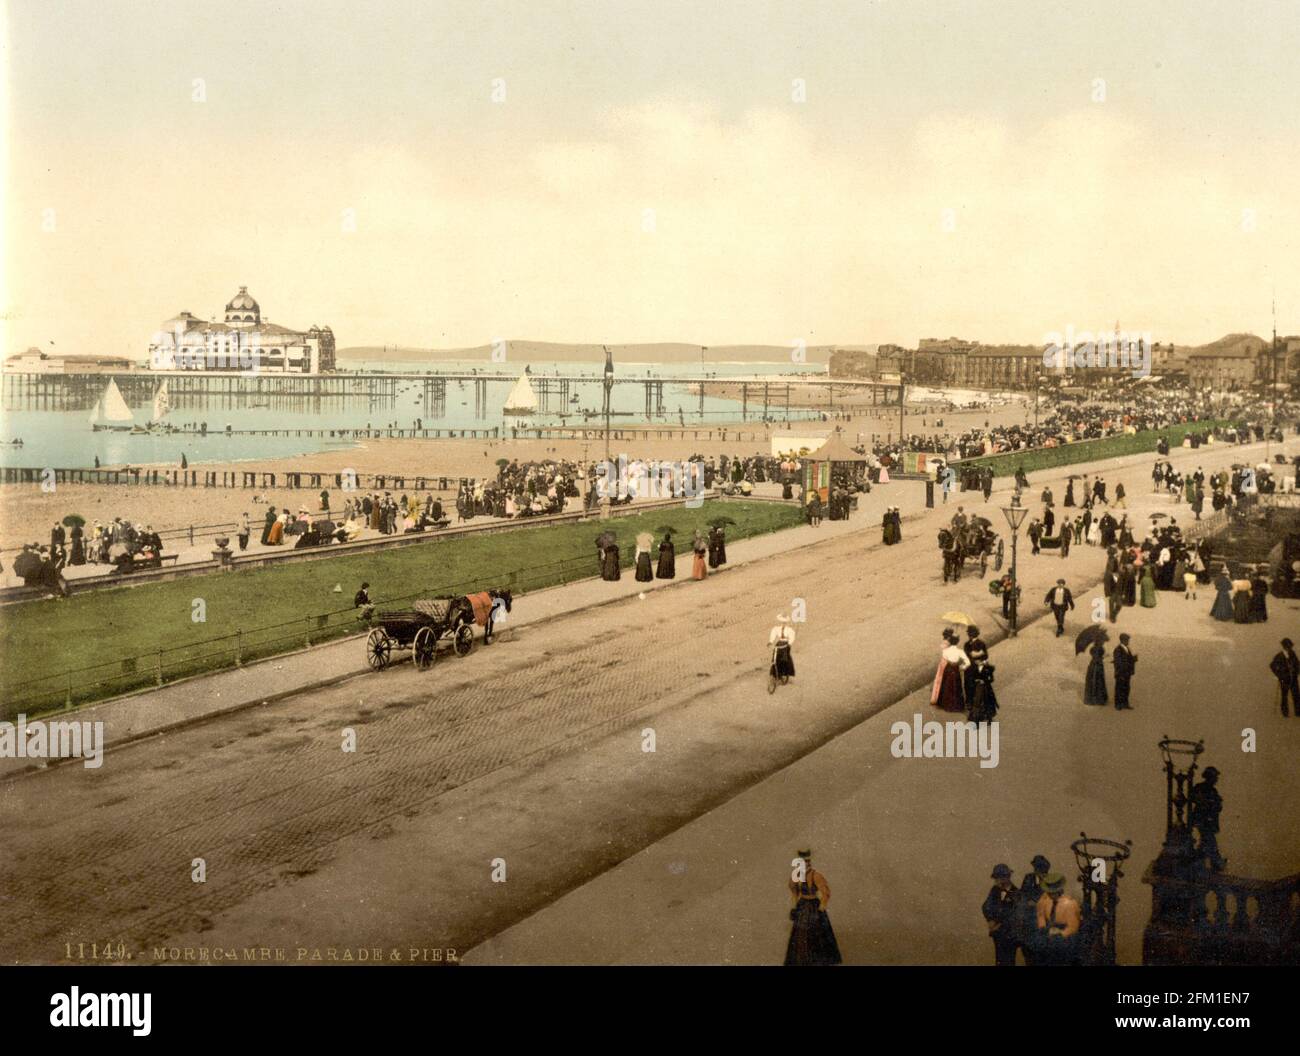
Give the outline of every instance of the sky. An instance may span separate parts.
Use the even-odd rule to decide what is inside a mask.
[[[4,350],[145,356],[152,332],[181,309],[215,318],[242,284],[273,323],[332,326],[339,344],[465,347],[503,339],[585,342],[905,344],[933,336],[1034,344],[1064,328],[1151,331],[1154,340],[1191,345],[1239,331],[1270,332],[1275,292],[1280,332],[1300,333],[1300,3],[1280,2],[929,2],[520,2],[8,0],[4,8]]]

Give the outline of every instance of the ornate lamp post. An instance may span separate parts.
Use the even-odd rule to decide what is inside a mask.
[[[1197,892],[1193,883],[1196,861],[1190,818],[1190,797],[1200,756],[1204,750],[1203,742],[1171,739],[1166,736],[1159,742],[1166,778],[1166,832],[1161,852],[1148,868],[1143,880],[1152,886],[1152,912],[1144,933],[1143,946],[1143,964],[1162,964],[1183,963],[1189,952],[1186,946],[1186,930],[1197,917]]]
[[[1171,739],[1166,736],[1159,743],[1166,776],[1166,830],[1163,847],[1153,867],[1158,875],[1179,876],[1192,859],[1194,848],[1189,816],[1190,795],[1198,765],[1198,757],[1204,750],[1204,743]]]
[[[1014,504],[1001,509],[1013,533],[1011,572],[1010,626],[1009,635],[1014,638],[1018,633],[1018,599],[1017,552],[1018,530],[1028,512],[1027,508],[1018,505]]]
[[[1123,876],[1122,865],[1130,857],[1132,841],[1119,842],[1107,839],[1087,837],[1086,833],[1081,833],[1081,838],[1072,844],[1083,892],[1082,919],[1084,963],[1091,965],[1114,965],[1116,961],[1116,928],[1119,879]]]

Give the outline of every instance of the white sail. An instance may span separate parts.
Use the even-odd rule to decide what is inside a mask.
[[[504,406],[504,412],[510,414],[526,414],[535,412],[537,408],[537,400],[528,378],[527,374],[522,374],[509,393]]]
[[[96,401],[91,413],[89,420],[90,424],[98,424],[102,418],[102,399]]]
[[[114,381],[110,380],[101,399],[103,418],[109,422],[129,422],[133,420],[132,412],[120,392]]]
[[[155,394],[151,422],[158,422],[167,414],[170,409],[169,397],[167,387],[167,382],[164,380]]]

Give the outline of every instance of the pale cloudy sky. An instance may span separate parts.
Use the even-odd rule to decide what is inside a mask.
[[[476,345],[499,337],[588,342],[914,342],[922,335],[1037,342],[1053,330],[1122,326],[1185,344],[1239,330],[1268,331],[1274,287],[1282,331],[1300,332],[1300,4],[1279,2],[748,2],[252,2],[10,0],[6,5],[5,348],[143,355],[152,330],[180,309],[213,316],[240,284],[248,286],[273,322],[332,325],[341,344]]]

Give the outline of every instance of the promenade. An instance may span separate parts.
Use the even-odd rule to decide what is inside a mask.
[[[897,705],[932,679],[942,610],[957,607],[973,614],[993,648],[1008,723],[1022,696],[1013,652],[1004,662],[996,601],[976,577],[943,587],[932,533],[954,510],[919,511],[919,485],[900,547],[881,547],[877,525],[880,505],[909,505],[892,485],[877,490],[854,521],[772,537],[792,547],[709,576],[639,591],[635,581],[570,585],[603,605],[548,616],[540,594],[520,597],[517,624],[497,644],[420,673],[408,665],[303,691],[324,675],[325,648],[274,661],[246,686],[254,706],[122,745],[123,726],[110,730],[102,769],[65,764],[4,781],[12,818],[8,860],[0,863],[3,909],[17,924],[0,943],[0,959],[59,960],[68,935],[118,935],[143,958],[161,941],[185,949],[216,946],[481,946]],[[981,899],[991,861],[1046,852],[1059,858],[1078,827],[1140,841],[1145,852],[1143,795],[1123,799],[1126,814],[1036,809],[1046,779],[1076,782],[1089,774],[1091,755],[1024,768],[1010,729],[1000,768],[952,782],[919,759],[898,773],[917,775],[873,803],[907,821],[893,884],[955,883],[953,858],[926,843],[929,827],[986,825],[992,842],[958,871]],[[795,819],[733,831],[711,851],[755,868],[753,883],[776,897],[777,931],[759,927],[745,957],[769,962],[781,943],[785,866],[774,879],[745,849],[769,840],[772,853],[809,839],[822,856],[828,831]],[[764,690],[768,628],[797,596],[805,601],[809,621],[799,628],[799,678],[770,698]],[[1067,559],[1045,555],[1021,560],[1026,599],[1039,598],[1062,569],[1082,598],[1101,573],[1100,552],[1078,546]],[[608,959],[647,960],[653,951],[621,941],[597,912],[565,946],[520,955],[563,960],[567,949],[594,943]],[[856,758],[816,777],[818,788],[784,810],[825,808],[849,796],[838,770],[863,770]],[[1136,458],[1129,468],[1108,467],[1107,476],[1131,484],[1133,513],[1176,507],[1167,495],[1136,496],[1150,462]],[[873,914],[867,923],[893,947],[886,953],[843,937],[851,957],[922,958]],[[1074,715],[1081,669],[1056,688],[1066,723],[1139,718],[1143,712]],[[869,898],[868,880],[834,858],[819,862],[848,901]],[[1281,831],[1270,810],[1236,791],[1228,802],[1266,832]],[[218,683],[211,678],[168,690],[179,708],[200,706]],[[681,900],[702,897],[720,881],[698,861],[673,857],[672,866],[704,881]],[[879,824],[863,812],[848,832],[876,857],[889,861],[871,834]],[[197,856],[209,861],[208,882],[196,890],[186,871],[159,866]],[[962,921],[953,940],[968,941],[967,887],[951,895]],[[1012,805],[994,814],[962,780],[1001,790],[990,802]],[[1282,613],[1268,626],[1233,629],[1261,640],[1277,635]],[[102,715],[145,707],[148,695],[103,706]],[[1197,730],[1220,753],[1217,730],[1192,713]],[[493,883],[489,863],[508,861],[509,882]],[[357,734],[357,753],[339,752],[341,731]],[[1213,761],[1235,782],[1248,780],[1216,754]],[[1214,451],[1217,460],[1240,460],[1250,450]],[[287,694],[260,706],[278,679]],[[736,905],[759,922],[759,901]],[[724,956],[713,946],[692,955],[707,960]],[[1097,742],[1103,780],[1109,744]],[[646,730],[655,731],[656,751],[644,752]]]

